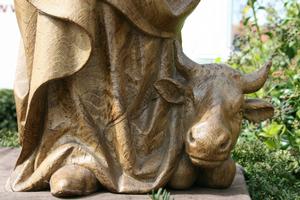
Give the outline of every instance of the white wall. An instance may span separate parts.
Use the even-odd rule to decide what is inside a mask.
[[[16,60],[17,56],[20,37],[18,28],[15,15],[12,4],[13,0],[0,0],[0,88],[13,88],[13,83],[15,72]]]
[[[221,58],[223,62],[229,57],[231,51],[232,37],[232,0],[202,0],[194,12],[187,19],[182,32],[183,34],[183,44],[184,52],[192,59],[198,62],[202,63],[209,62],[213,62],[217,58]]]
[[[231,2],[234,0],[202,0],[197,8],[187,20],[183,30],[183,45],[185,53],[192,59],[198,62],[211,62],[218,57],[222,58],[223,61],[227,59],[230,53],[231,47],[231,35],[232,19]],[[16,61],[20,37],[13,8],[13,0],[0,0],[0,88],[13,88],[13,84],[15,71]]]

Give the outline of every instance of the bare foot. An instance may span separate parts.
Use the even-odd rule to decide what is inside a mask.
[[[62,197],[81,196],[90,194],[96,191],[97,191],[98,187],[99,187],[99,183],[94,174],[89,170],[88,169],[78,165],[68,165],[59,169],[51,176],[50,183],[51,194],[57,197]]]

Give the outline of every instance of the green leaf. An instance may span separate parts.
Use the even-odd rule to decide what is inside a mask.
[[[268,148],[272,149],[276,149],[278,145],[277,144],[274,140],[270,139],[267,140],[263,142],[267,145]]]
[[[244,6],[246,7],[243,9],[243,14],[245,15],[250,11],[251,7],[247,5],[248,6]]]
[[[300,119],[300,111],[299,109],[296,113],[297,118]]]
[[[243,24],[244,26],[248,25],[248,21],[249,21],[251,17],[248,17],[243,20]]]
[[[300,138],[300,129],[295,131],[295,135]]]
[[[265,34],[271,38],[273,37],[273,33],[271,32],[265,32]]]
[[[222,58],[220,57],[218,57],[215,59],[215,63],[221,63],[222,62]]]
[[[275,122],[272,122],[270,125],[264,128],[262,133],[259,134],[259,136],[270,138],[277,137],[281,131],[284,127],[284,125],[281,125]]]

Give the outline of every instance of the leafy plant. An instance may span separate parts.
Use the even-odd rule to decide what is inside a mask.
[[[3,130],[0,130],[0,147],[19,147],[18,136],[17,132],[15,131],[5,129],[1,129]]]
[[[234,43],[235,50],[230,59],[229,64],[238,69],[246,73],[254,71],[260,67],[273,55],[273,65],[271,71],[272,75],[269,79],[264,88],[253,94],[249,95],[250,98],[264,98],[271,102],[275,108],[275,115],[273,119],[259,124],[253,124],[246,121],[243,124],[243,130],[238,143],[233,153],[233,158],[244,167],[247,183],[251,197],[255,200],[265,199],[292,200],[300,200],[300,89],[300,2],[296,0],[266,1],[252,0],[247,0],[247,4],[243,11],[242,30],[235,38]],[[259,22],[258,14],[262,12],[267,15],[266,21],[262,23]]]
[[[3,90],[0,90],[0,146],[9,147],[15,147],[19,146],[18,141],[17,128],[16,109],[12,90],[5,89],[1,89]]]
[[[249,140],[249,138],[242,136],[239,141],[233,153],[233,157],[237,162],[243,166],[249,192],[253,200],[259,200],[263,199],[270,200],[300,200],[300,155],[294,156],[293,152],[285,150],[271,150],[260,141],[258,140]]]
[[[268,1],[248,0],[243,13],[242,27],[243,31],[234,38],[235,51],[232,55],[228,63],[246,73],[254,71],[260,67],[273,55],[273,66],[271,70],[272,75],[264,88],[256,93],[248,96],[268,99],[275,107],[276,113],[272,120],[255,125],[248,123],[244,123],[244,133],[253,134],[253,133],[271,149],[290,149],[300,154],[300,53],[300,2],[296,0]],[[259,23],[257,16],[258,12],[264,12],[267,16],[267,21],[262,24]],[[280,4],[276,7],[272,4]]]
[[[0,129],[17,130],[16,115],[16,109],[13,94],[13,90],[3,89],[1,90],[0,91]]]
[[[170,200],[170,193],[165,189],[160,188],[157,192],[153,191],[152,192],[151,196],[149,197],[153,200]]]

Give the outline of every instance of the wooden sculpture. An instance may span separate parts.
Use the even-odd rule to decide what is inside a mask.
[[[186,189],[196,184],[216,188],[224,188],[229,187],[235,174],[235,163],[230,157],[230,152],[237,140],[240,130],[243,117],[256,122],[272,117],[274,108],[268,103],[257,99],[245,100],[243,95],[259,90],[265,82],[271,63],[266,64],[262,69],[251,74],[243,75],[225,65],[216,64],[200,65],[189,60],[182,52],[180,32],[185,19],[201,0],[15,0],[17,17],[22,37],[22,42],[15,88],[19,131],[22,150],[13,172],[7,184],[7,189],[13,191],[33,191],[50,189],[54,196],[65,196],[86,195],[99,190],[107,189],[112,192],[125,193],[146,193],[154,189],[168,185],[175,189]]]

